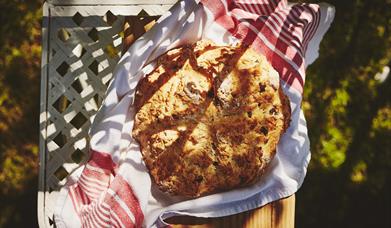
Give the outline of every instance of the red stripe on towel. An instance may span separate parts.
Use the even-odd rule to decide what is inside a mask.
[[[91,157],[88,163],[89,164],[96,167],[107,170],[111,171],[115,169],[117,165],[116,165],[112,159],[110,154],[91,150]]]
[[[287,6],[287,2],[283,0],[268,1],[264,0],[229,0],[225,2],[221,0],[201,0],[202,4],[213,14],[217,23],[223,27],[234,36],[246,43],[251,44],[254,49],[265,55],[268,60],[279,73],[281,78],[291,86],[302,94],[305,78],[305,58],[304,54],[310,41],[314,35],[319,25],[320,17],[320,13],[319,6],[314,4],[300,4],[290,7]],[[256,14],[259,15],[258,19],[254,20]]]
[[[135,217],[136,223],[137,225],[141,225],[142,222],[144,218],[144,216],[140,207],[138,200],[135,195],[134,195],[131,187],[128,183],[122,176],[118,175],[117,176],[111,185],[110,188],[122,199],[132,212]]]

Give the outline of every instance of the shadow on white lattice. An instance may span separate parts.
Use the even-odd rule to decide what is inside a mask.
[[[167,1],[166,5],[156,5],[157,1],[151,0],[137,1],[133,0],[125,1],[106,1],[96,5],[90,4],[95,1],[82,1],[83,5],[78,5],[78,1],[59,1],[53,0],[45,3],[44,9],[41,99],[40,132],[40,174],[38,200],[38,218],[40,227],[53,227],[53,204],[59,189],[65,182],[68,175],[84,161],[88,158],[88,140],[87,133],[96,112],[101,103],[115,66],[119,59],[122,45],[124,16],[137,16],[160,15],[167,10],[176,1]]]

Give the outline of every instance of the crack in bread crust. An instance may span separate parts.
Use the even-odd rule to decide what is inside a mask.
[[[289,126],[291,114],[289,100],[280,87],[278,74],[263,56],[245,46],[218,46],[209,41],[203,40],[193,44],[174,49],[159,57],[156,68],[138,83],[134,105],[136,109],[135,122],[132,134],[140,145],[144,160],[154,181],[163,192],[190,197],[196,197],[252,184],[260,178],[275,154],[277,145],[281,136]]]

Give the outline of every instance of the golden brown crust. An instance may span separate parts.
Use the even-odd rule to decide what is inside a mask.
[[[277,73],[263,56],[244,46],[218,46],[208,41],[200,41],[193,45],[184,46],[170,51],[158,58],[157,68],[138,83],[135,101],[136,113],[132,136],[139,142],[144,159],[152,177],[161,190],[177,195],[194,197],[248,185],[258,180],[273,157],[280,137],[289,125],[291,115],[289,101],[280,86]]]

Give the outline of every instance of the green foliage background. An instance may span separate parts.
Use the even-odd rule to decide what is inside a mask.
[[[311,146],[312,158],[305,182],[297,194],[296,213],[296,227],[391,227],[391,87],[391,79],[379,80],[378,75],[387,66],[391,67],[391,0],[328,0],[337,10],[335,20],[321,45],[320,58],[308,68],[303,106],[308,123]],[[38,134],[41,42],[40,31],[42,16],[42,2],[35,0],[16,0],[12,1],[0,0],[0,22],[0,132],[0,227],[37,227],[36,210],[36,201],[38,166]]]

